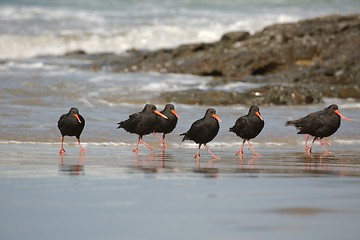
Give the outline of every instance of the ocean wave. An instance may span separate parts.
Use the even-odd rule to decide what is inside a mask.
[[[138,3],[131,1],[112,1],[106,4],[98,0],[91,1],[81,0],[79,1],[65,1],[57,2],[51,1],[44,5],[42,1],[33,1],[25,4],[21,1],[11,1],[0,5],[0,50],[2,59],[12,59],[29,58],[41,55],[62,55],[68,52],[82,50],[88,53],[94,53],[107,52],[120,53],[133,48],[150,50],[177,46],[181,44],[197,42],[210,42],[218,40],[222,34],[232,31],[246,31],[253,33],[271,24],[297,21],[306,18],[329,14],[353,12],[359,4],[352,0],[347,0],[340,6],[325,0],[314,3],[316,5],[300,4],[287,1],[280,4],[276,1],[241,1],[241,5],[236,1],[225,1],[220,4],[215,1],[192,1],[184,3],[180,1],[149,1]]]
[[[50,55],[57,56],[76,51],[84,51],[89,54],[96,53],[110,52],[118,54],[133,48],[151,50],[172,47],[187,43],[202,42],[212,42],[218,40],[224,32],[243,30],[253,32],[260,29],[268,24],[298,20],[297,16],[278,14],[273,13],[266,15],[260,22],[257,18],[251,17],[239,21],[236,13],[228,14],[223,12],[209,11],[200,12],[193,10],[188,10],[177,15],[171,16],[163,9],[159,12],[160,16],[143,16],[137,21],[132,21],[132,14],[139,14],[136,9],[128,13],[112,13],[113,10],[101,11],[94,9],[86,11],[63,8],[29,7],[6,7],[0,7],[0,21],[4,22],[0,26],[0,50],[2,59],[19,59]],[[15,31],[14,22],[18,26]]]
[[[147,28],[142,27],[125,32],[119,32],[112,35],[104,35],[92,32],[77,32],[69,34],[57,33],[47,33],[35,36],[27,35],[14,35],[4,34],[0,36],[1,59],[15,59],[30,58],[40,56],[52,55],[57,56],[76,51],[83,51],[89,54],[108,52],[119,54],[124,52],[129,49],[147,49],[151,50],[168,47],[173,47],[186,42],[209,41],[217,40],[218,35],[209,31],[204,30],[197,33],[191,30],[187,31],[178,26],[155,26]],[[173,42],[168,40],[173,38]],[[206,33],[205,35],[201,33]]]
[[[24,59],[42,56],[60,56],[77,51],[83,51],[88,54],[104,53],[109,52],[116,54],[121,54],[130,49],[139,49],[152,50],[175,47],[184,44],[200,42],[211,42],[219,40],[222,34],[224,34],[228,29],[214,31],[210,29],[187,29],[180,26],[166,26],[159,25],[155,26],[141,27],[130,29],[126,29],[110,34],[106,34],[84,31],[73,31],[70,33],[54,33],[48,32],[35,35],[20,35],[4,34],[0,35],[0,48],[1,54],[0,58],[3,60],[16,59]]]

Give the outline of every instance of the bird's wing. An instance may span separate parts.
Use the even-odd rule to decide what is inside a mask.
[[[194,122],[191,126],[187,133],[191,135],[197,135],[200,131],[201,133],[202,127],[202,121],[200,120],[198,120]]]
[[[235,121],[235,125],[231,128],[233,131],[242,131],[240,130],[244,129],[245,126],[247,122],[247,119],[245,117],[242,117],[238,118],[236,122]]]
[[[66,117],[66,114],[64,114],[59,118],[58,123],[58,128],[60,129],[64,126]]]
[[[142,118],[142,115],[138,113],[134,113],[134,114],[129,115],[129,121],[137,121]]]
[[[322,115],[318,117],[316,123],[316,130],[317,134],[322,135],[332,131],[332,127],[333,127],[330,123],[330,125],[327,123],[328,117],[327,115]]]
[[[118,123],[119,125],[119,127],[117,128],[121,128],[130,129],[128,130],[135,128],[141,119],[142,118],[142,114],[138,113],[130,114],[128,119]]]
[[[316,113],[318,112],[316,112],[308,115],[307,116],[296,121],[295,127],[300,130],[298,133],[309,133],[315,131],[323,126],[325,122],[325,117],[322,115]]]

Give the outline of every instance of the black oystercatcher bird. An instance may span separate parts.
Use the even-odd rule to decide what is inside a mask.
[[[320,139],[321,146],[323,147],[326,153],[329,153],[325,146],[331,144],[322,138],[327,137],[335,133],[340,126],[342,117],[345,120],[349,121],[350,119],[342,115],[338,109],[338,105],[332,104],[323,110],[312,113],[304,117],[297,120],[289,121],[286,122],[286,126],[293,125],[299,130],[298,134],[306,134],[305,147],[306,153],[310,154],[312,150],[313,144],[317,139]],[[310,135],[314,137],[310,148],[307,144],[309,136]]]
[[[260,154],[256,153],[252,146],[250,142],[250,139],[252,139],[256,137],[262,130],[264,126],[264,120],[261,115],[258,106],[251,106],[247,115],[238,118],[234,126],[229,129],[229,132],[234,132],[235,134],[243,139],[243,141],[242,145],[240,149],[236,154],[236,155],[241,154],[241,156],[244,155],[243,150],[244,145],[247,140],[248,143],[250,148],[255,156],[260,156]]]
[[[76,136],[78,143],[80,147],[80,153],[85,152],[85,149],[81,146],[80,137],[85,125],[85,120],[79,113],[78,109],[73,107],[74,108],[71,108],[67,114],[63,114],[58,121],[58,127],[62,135],[61,140],[61,145],[60,154],[61,154],[65,153],[65,149],[63,147],[64,136]]]
[[[172,132],[176,126],[179,117],[176,112],[173,104],[166,104],[165,109],[159,113],[161,113],[167,117],[169,119],[165,119],[161,117],[158,117],[158,120],[154,131],[154,135],[159,138],[162,144],[162,148],[164,149],[166,148],[165,139],[165,135]],[[163,133],[163,134],[162,138],[157,136],[156,133]]]
[[[199,144],[197,153],[194,156],[194,158],[200,159],[200,150],[202,143],[206,149],[211,155],[215,159],[219,159],[219,157],[212,153],[206,144],[214,139],[218,132],[220,127],[218,123],[222,121],[216,114],[215,109],[209,108],[206,112],[204,117],[194,122],[191,126],[189,130],[185,133],[180,134],[180,136],[184,136],[182,141],[188,140],[192,140],[196,143]]]
[[[136,147],[136,148],[132,151],[137,152],[139,151],[138,147],[139,143],[143,144],[151,150],[154,150],[154,148],[145,142],[143,141],[142,137],[151,133],[154,132],[155,127],[157,122],[157,115],[158,115],[166,119],[167,119],[167,117],[158,111],[156,106],[152,104],[146,104],[144,108],[141,112],[135,113],[129,116],[130,117],[126,120],[118,123],[119,124],[118,128],[124,128],[127,132],[134,133],[138,135],[139,135]]]

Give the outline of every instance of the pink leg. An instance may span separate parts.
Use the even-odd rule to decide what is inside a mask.
[[[80,147],[80,153],[85,153],[86,151],[81,145],[80,138],[78,138],[78,143]]]
[[[213,160],[214,159],[219,159],[221,158],[211,152],[210,150],[206,145],[205,143],[204,145],[206,150],[211,154]]]
[[[165,149],[166,147],[165,139],[165,135],[164,133],[162,138],[160,137],[154,132],[153,135],[160,140],[162,144],[162,148]]]
[[[162,148],[165,149],[166,147],[165,138],[165,134],[164,132],[162,139],[161,138],[162,144]]]
[[[239,150],[240,151],[236,152],[236,156],[237,155],[241,154],[239,155],[242,156],[244,155],[243,150],[244,145],[246,141],[244,138],[242,145]]]
[[[248,140],[248,142],[249,146],[252,151],[255,157],[256,156],[261,156],[261,154],[256,153],[252,146],[250,142],[250,140]]]
[[[150,145],[147,143],[143,141],[142,137],[139,136],[138,139],[136,146],[136,148],[132,150],[134,151],[132,152],[138,153],[139,151],[139,144],[142,144],[151,150],[154,150],[154,148]]]
[[[141,138],[139,135],[138,140],[136,146],[135,150],[134,148],[133,151],[133,152],[138,153],[139,152],[139,148],[138,148]]]
[[[332,146],[330,145],[332,144],[325,139],[321,139],[321,143],[324,145],[328,146]]]
[[[200,152],[201,144],[199,144],[197,152],[194,156],[195,159],[200,160],[201,156],[200,157]]]
[[[309,148],[307,145],[309,137],[309,134],[307,134],[305,140],[305,147],[304,148],[306,152]]]
[[[317,140],[317,137],[314,137],[310,147],[307,149],[306,150],[307,154],[310,155],[311,153],[314,142]]]
[[[65,150],[63,146],[64,137],[61,137],[61,150],[60,148],[59,154],[61,154],[61,155],[65,153]]]
[[[328,154],[332,152],[330,151],[324,146],[328,146],[331,145],[329,142],[324,139],[320,139],[321,146],[324,148],[325,152],[325,154]]]
[[[148,143],[144,142],[142,138],[140,138],[140,142],[149,149],[152,150],[154,150],[154,148],[150,145]]]

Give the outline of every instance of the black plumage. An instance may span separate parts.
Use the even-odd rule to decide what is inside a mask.
[[[320,139],[321,144],[325,151],[329,152],[325,146],[331,144],[322,138],[329,137],[337,131],[340,126],[342,117],[345,120],[350,120],[350,119],[342,115],[338,109],[338,105],[333,104],[322,110],[312,113],[304,117],[299,119],[286,122],[286,126],[293,125],[299,130],[298,134],[306,134],[305,149],[309,155],[312,151],[313,143],[318,139]],[[307,146],[309,135],[314,136],[311,146]]]
[[[138,146],[140,142],[150,149],[153,150],[154,148],[145,142],[142,139],[144,135],[147,135],[153,132],[154,132],[155,127],[157,122],[157,115],[158,115],[166,119],[167,119],[167,117],[158,111],[156,106],[152,104],[146,104],[141,112],[135,113],[129,116],[130,117],[126,120],[118,123],[119,124],[118,128],[122,128],[126,130],[127,132],[134,133],[138,135],[139,135],[136,147],[133,152],[137,152],[139,151]]]
[[[189,130],[185,133],[180,134],[180,136],[184,136],[182,141],[188,140],[192,140],[199,145],[198,150],[194,157],[200,159],[200,150],[202,144],[213,158],[220,159],[216,155],[212,153],[206,145],[209,142],[213,140],[218,133],[220,127],[218,122],[221,122],[220,118],[216,114],[216,110],[212,108],[208,108],[204,116],[204,117],[194,122],[191,126]]]
[[[172,132],[175,128],[177,124],[179,118],[175,110],[175,108],[173,104],[166,104],[164,108],[160,113],[161,113],[167,117],[169,119],[163,119],[165,118],[159,116],[155,127],[154,134],[155,136],[159,138],[162,144],[163,149],[167,148],[166,147],[165,139],[165,135]],[[163,133],[162,138],[158,137],[155,133]]]
[[[234,126],[229,129],[230,132],[233,132],[238,136],[244,140],[240,149],[236,154],[240,154],[243,155],[243,148],[246,141],[248,141],[249,146],[255,156],[261,155],[256,153],[252,146],[250,142],[250,139],[252,139],[256,137],[262,130],[264,126],[264,120],[261,115],[258,106],[251,106],[247,115],[238,118]]]
[[[60,131],[62,135],[61,140],[61,145],[60,154],[64,154],[65,150],[63,146],[64,137],[67,136],[76,136],[78,143],[80,147],[80,152],[84,152],[86,150],[81,146],[80,137],[85,125],[85,120],[79,113],[78,109],[73,107],[74,108],[71,108],[67,114],[63,114],[58,121],[58,128]]]

